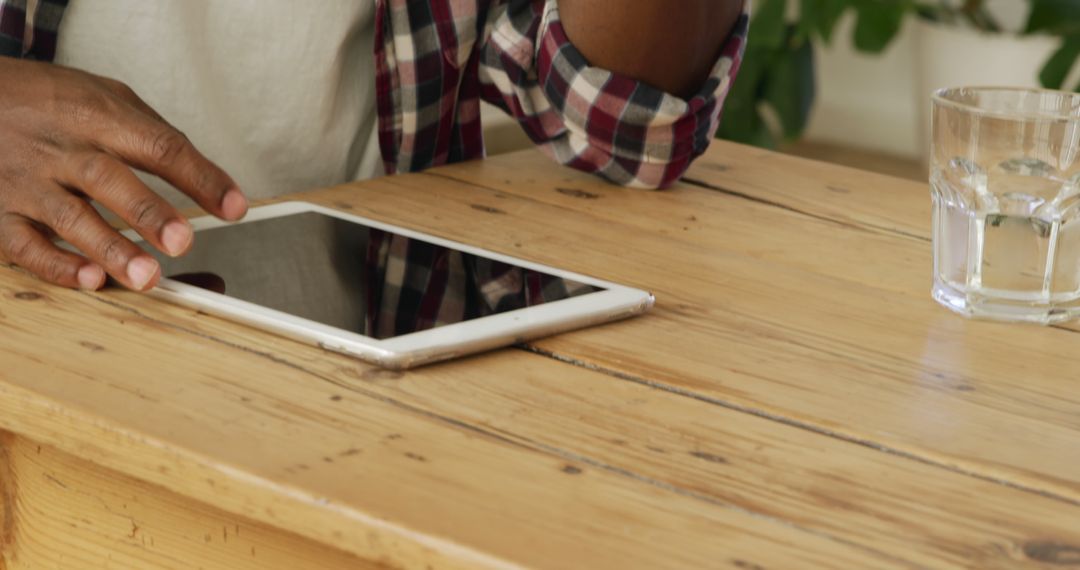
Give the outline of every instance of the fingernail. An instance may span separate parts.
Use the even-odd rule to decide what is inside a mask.
[[[132,287],[137,290],[143,290],[159,270],[159,266],[157,262],[150,257],[140,256],[130,260],[125,271]]]
[[[104,284],[105,278],[105,274],[102,268],[96,265],[88,264],[80,268],[77,273],[77,281],[81,289],[91,291],[99,289]]]
[[[186,222],[178,220],[174,220],[167,223],[162,230],[161,235],[161,240],[167,254],[174,257],[180,255],[187,250],[191,243],[193,237],[193,233]]]
[[[248,207],[248,203],[246,198],[240,190],[234,188],[228,191],[223,198],[221,205],[225,218],[231,220],[238,220],[246,214]]]

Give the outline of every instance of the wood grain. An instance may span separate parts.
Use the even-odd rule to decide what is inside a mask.
[[[6,488],[12,496],[12,514],[0,554],[0,567],[12,570],[51,568],[77,569],[98,568],[127,568],[143,570],[176,570],[192,568],[226,568],[238,570],[294,570],[298,568],[357,570],[384,568],[278,529],[235,516],[106,469],[23,438],[0,436],[0,454],[4,459]]]
[[[800,194],[847,175],[856,194],[866,175],[811,164],[774,162],[762,151],[720,145],[702,164],[735,177],[736,189],[685,185],[665,194],[613,188],[555,167],[530,153],[304,194],[305,199],[594,275],[654,289],[661,301],[653,315],[543,342],[406,373],[394,373],[120,290],[86,294],[49,288],[14,270],[0,268],[0,426],[56,448],[58,456],[124,474],[122,489],[158,488],[189,507],[286,531],[361,559],[403,567],[1002,568],[1059,568],[1079,565],[1077,399],[1067,389],[1068,331],[996,326],[953,318],[930,303],[912,273],[928,256],[910,211],[893,220],[887,210],[907,203],[886,191],[848,209],[812,204]],[[793,188],[778,192],[766,182],[778,163]]]
[[[941,567],[964,567],[967,560],[979,560],[987,567],[1007,567],[1020,561],[1039,562],[1026,556],[1025,547],[1044,544],[1069,545],[1077,507],[901,458],[818,435],[812,432],[595,373],[512,352],[401,375],[374,370],[351,361],[132,294],[115,293],[102,300],[131,308],[126,326],[145,320],[155,328],[167,323],[180,327],[174,332],[213,342],[206,347],[272,355],[273,361],[259,366],[300,370],[318,382],[329,381],[332,392],[292,393],[290,403],[312,415],[323,415],[322,407],[360,409],[367,398],[381,399],[426,417],[444,418],[565,462],[563,473],[608,472],[702,500],[701,509],[734,509],[792,525],[873,554],[878,563]],[[172,414],[159,403],[176,399],[167,392],[155,395],[143,379],[133,379],[108,394],[115,409],[156,402],[155,424]],[[260,381],[258,393],[249,386],[219,386],[249,400],[247,413],[259,417],[265,410],[264,398],[276,399]],[[285,473],[270,471],[266,476],[283,485],[302,486],[322,496],[326,490],[293,478],[286,465]],[[506,382],[509,372],[490,373],[488,359],[513,359],[517,381]],[[317,467],[340,477],[352,477],[352,464],[329,455],[335,462]],[[209,401],[226,400],[211,387],[204,387],[199,395]],[[317,441],[324,436],[291,422],[290,427]],[[112,352],[113,343],[99,342],[90,355]],[[33,321],[33,307],[25,303],[18,314]],[[254,442],[271,436],[261,431],[244,435]],[[140,433],[156,428],[144,420],[135,425]],[[1019,515],[1014,512],[1018,503],[1026,505]],[[229,431],[244,425],[228,422]],[[367,504],[361,501],[352,504],[362,510]]]
[[[915,220],[928,213],[924,191],[911,183],[741,147],[719,148],[734,154],[711,170],[730,177],[728,193],[686,184],[666,193],[644,193],[611,187],[563,170],[554,181],[545,180],[543,158],[521,153],[474,165],[446,167],[426,176],[452,178],[449,186],[411,178],[389,179],[366,191],[361,211],[505,251],[527,251],[531,258],[655,290],[659,303],[650,321],[585,331],[537,343],[539,349],[568,361],[599,367],[765,415],[776,416],[824,433],[914,456],[951,468],[1077,500],[1080,496],[1080,395],[1072,387],[1075,336],[1064,330],[965,321],[939,308],[928,298],[929,244],[920,238]],[[478,223],[468,207],[454,202],[498,204],[508,223]],[[407,215],[424,202],[439,211],[439,220]],[[882,247],[876,236],[888,237],[890,247]],[[894,269],[876,259],[896,260]]]
[[[515,156],[514,164],[495,159],[468,167],[454,166],[430,171],[420,176],[430,180],[400,179],[393,182],[445,189],[445,196],[452,199],[462,184],[487,187],[493,194],[474,194],[474,200],[500,201],[515,200],[542,202],[554,211],[584,214],[595,224],[597,219],[614,222],[624,231],[637,227],[640,239],[673,241],[706,249],[702,253],[723,252],[845,279],[907,295],[925,298],[930,252],[922,237],[900,234],[857,222],[801,213],[772,202],[755,200],[733,191],[724,191],[687,184],[670,191],[654,192],[616,188],[587,178],[570,175],[554,182],[535,176],[545,157],[524,153]],[[638,263],[625,264],[630,272],[641,269]],[[629,277],[642,277],[641,270]],[[595,225],[583,229],[590,232]]]
[[[1059,567],[1078,547],[1075,526],[1080,506],[945,470],[925,463],[822,436],[814,432],[644,386],[630,379],[572,370],[556,375],[519,375],[518,382],[483,373],[482,365],[469,364],[477,373],[448,380],[419,371],[398,375],[355,371],[352,376],[367,377],[366,389],[418,411],[474,426],[537,451],[565,459],[573,470],[604,470],[688,494],[721,508],[733,508],[777,520],[857,546],[891,561],[916,567],[967,568]],[[319,374],[344,375],[352,363],[338,355],[317,356],[304,347],[252,331],[241,332],[220,320],[164,305],[148,303],[134,294],[123,298],[147,318],[181,324],[184,328],[211,339],[228,334],[231,340],[245,346],[264,346],[277,357]]]
[[[5,368],[0,386],[0,421],[5,429],[229,512],[300,534],[369,560],[393,560],[400,568],[529,567],[729,567],[748,564],[834,568],[907,566],[855,545],[736,509],[723,508],[676,489],[605,470],[586,470],[555,454],[540,453],[490,431],[370,393],[364,385],[385,376],[368,368],[347,368],[330,377],[267,353],[189,333],[82,293],[49,288],[6,269],[0,290],[6,330],[16,331],[0,349]],[[532,354],[504,353],[421,371],[431,381],[450,382],[480,374],[526,382],[535,377],[557,376],[576,369]],[[56,361],[57,350],[77,356]],[[329,357],[305,347],[315,358]]]
[[[696,162],[687,175],[686,182],[703,182],[714,187],[737,192],[798,211],[827,218],[929,239],[931,202],[928,184],[878,174],[718,141],[708,154]]]

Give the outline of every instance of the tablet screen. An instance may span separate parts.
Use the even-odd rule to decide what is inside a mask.
[[[370,227],[317,212],[308,212],[197,231],[192,252],[181,258],[172,259],[153,250],[147,250],[162,264],[162,275],[269,308],[370,337],[383,339],[599,291],[600,288]]]

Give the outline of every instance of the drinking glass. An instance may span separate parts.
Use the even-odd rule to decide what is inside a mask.
[[[933,297],[944,306],[965,316],[1048,324],[1080,316],[1080,160],[1080,94],[1021,88],[956,88],[939,90],[933,94],[931,174],[933,205]]]

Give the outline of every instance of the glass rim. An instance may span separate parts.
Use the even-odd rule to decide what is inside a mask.
[[[1001,86],[962,86],[937,89],[933,92],[931,97],[933,104],[957,109],[974,115],[1013,120],[1067,121],[1074,122],[1080,121],[1080,114],[1072,114],[1049,112],[1009,112],[991,109],[957,101],[947,98],[948,93],[963,91],[984,92],[1019,92],[1060,95],[1075,100],[1077,104],[1076,108],[1080,111],[1080,93],[1033,87]]]

